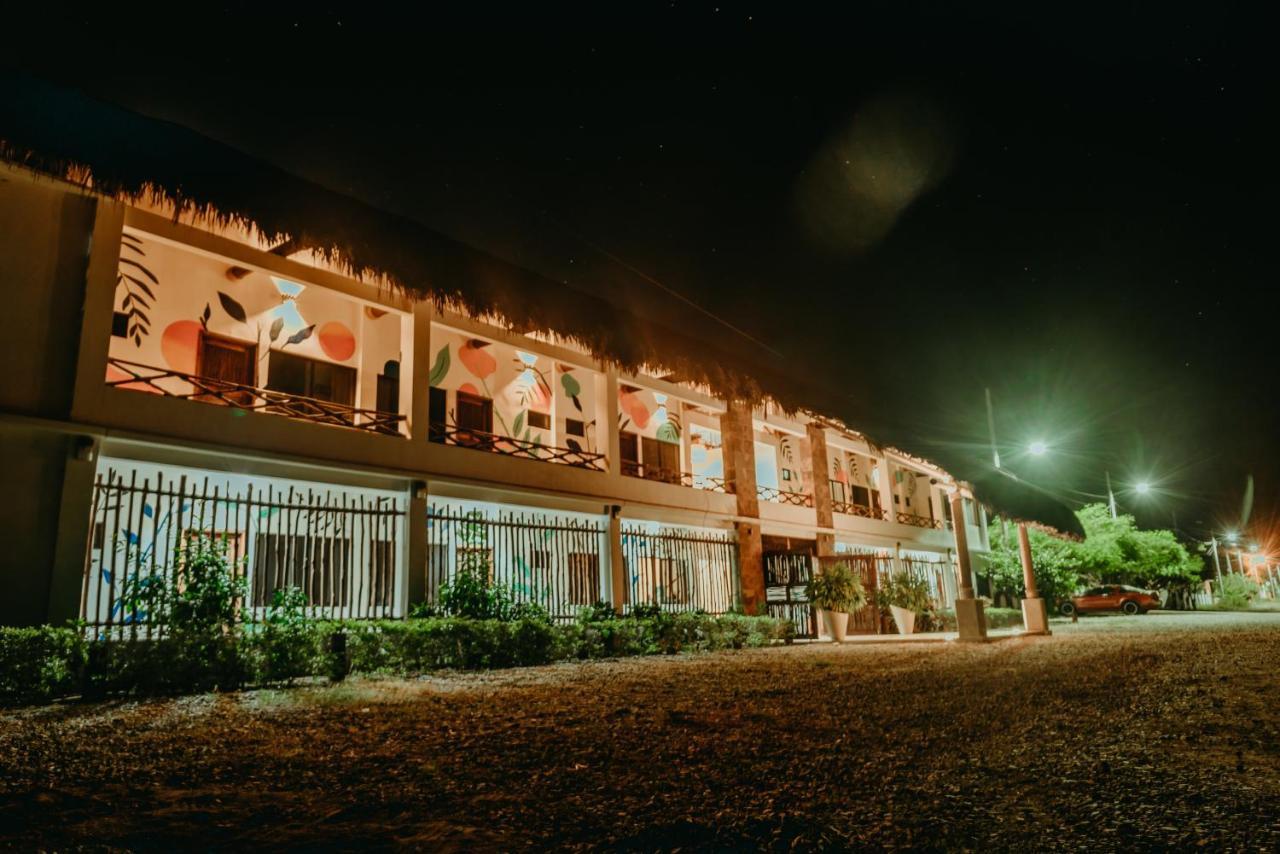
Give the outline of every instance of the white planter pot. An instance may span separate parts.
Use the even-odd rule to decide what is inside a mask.
[[[847,627],[849,616],[847,612],[830,611],[824,610],[823,615],[827,628],[828,633],[832,641],[836,643],[843,643],[847,636]]]
[[[905,635],[914,633],[916,616],[915,612],[898,606],[890,606],[890,610],[896,625],[900,634]]]

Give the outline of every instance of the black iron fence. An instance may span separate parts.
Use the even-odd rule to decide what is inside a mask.
[[[806,493],[789,491],[771,487],[757,486],[757,495],[759,499],[770,502],[802,507],[813,507],[813,496]]]
[[[150,585],[178,584],[184,553],[200,537],[222,544],[234,572],[245,580],[246,595],[236,605],[244,620],[260,617],[278,589],[299,588],[306,598],[306,610],[314,616],[360,619],[396,616],[404,611],[398,584],[405,536],[403,499],[334,490],[248,486],[233,488],[183,476],[146,478],[112,471],[97,477],[92,504],[92,528],[85,557],[80,616],[92,628],[121,629],[146,636],[162,629],[147,611],[139,591]]]
[[[553,618],[565,620],[576,617],[580,609],[608,598],[604,572],[607,568],[607,523],[602,519],[525,512],[432,505],[426,519],[428,542],[426,574],[426,600],[438,604],[442,588],[462,570],[478,571],[491,582],[509,590],[517,603],[535,604],[545,609]]]
[[[403,427],[407,417],[401,414],[360,408],[340,403],[305,397],[143,364],[112,357],[107,362],[120,376],[106,381],[108,386],[227,406],[244,411],[264,412],[315,423],[393,435],[404,435]]]
[[[621,533],[625,573],[628,580],[627,605],[656,605],[667,611],[725,614],[739,602],[737,541],[732,533],[663,527],[655,529],[646,525],[624,524]]]
[[[431,442],[460,446],[507,456],[568,465],[580,468],[604,471],[606,458],[604,454],[586,450],[580,447],[560,447],[543,444],[538,441],[508,437],[486,431],[458,428],[450,425],[434,424],[429,427],[429,437]],[[576,440],[568,439],[572,444]]]

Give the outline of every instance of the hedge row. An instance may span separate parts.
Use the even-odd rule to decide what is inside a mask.
[[[790,621],[738,615],[661,614],[556,624],[536,619],[501,621],[449,617],[370,622],[309,622],[294,625],[249,627],[235,634],[199,635],[148,641],[89,641],[82,632],[68,628],[0,628],[0,702],[32,702],[73,694],[92,696],[125,693],[170,693],[284,683],[303,676],[340,679],[349,673],[408,675],[439,669],[483,669],[544,664],[557,661],[757,647],[794,637]]]

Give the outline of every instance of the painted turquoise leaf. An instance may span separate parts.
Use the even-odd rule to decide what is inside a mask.
[[[524,423],[526,411],[522,410],[515,418],[513,424],[512,435],[516,437],[520,436]]]
[[[573,375],[569,373],[563,373],[561,376],[561,384],[567,396],[571,398],[576,398],[581,392],[581,388],[579,383]]]
[[[442,384],[450,368],[450,356],[449,347],[446,343],[439,351],[429,375],[429,386],[438,386]]]
[[[154,517],[154,511],[153,507],[149,504],[143,504],[143,514],[147,517]]]
[[[678,443],[680,440],[680,435],[679,428],[670,421],[661,424],[656,432],[656,438],[660,441],[671,443]]]

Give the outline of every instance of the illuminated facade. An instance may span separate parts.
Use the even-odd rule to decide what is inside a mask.
[[[91,196],[15,167],[0,167],[0,238],[9,294],[10,377],[2,391],[7,537],[23,541],[5,557],[9,592],[0,623],[33,623],[77,617],[108,626],[146,618],[120,602],[124,583],[160,564],[194,532],[222,537],[248,574],[251,608],[266,605],[275,588],[300,587],[316,611],[342,616],[404,616],[416,602],[430,601],[459,566],[478,559],[519,597],[564,618],[595,602],[717,612],[770,601],[777,612],[795,614],[796,579],[782,571],[798,555],[849,555],[925,573],[944,605],[954,599],[955,524],[947,494],[966,488],[924,460],[870,444],[863,436],[815,413],[787,415],[767,401],[734,405],[655,373],[628,374],[547,336],[522,336],[346,276],[307,254],[260,245],[249,235]],[[986,521],[968,496],[962,502],[969,551],[986,551]]]

